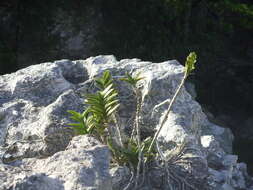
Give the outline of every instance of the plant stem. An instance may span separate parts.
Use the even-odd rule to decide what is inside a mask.
[[[137,101],[136,118],[135,123],[137,135],[137,143],[139,152],[138,155],[138,159],[137,172],[136,176],[135,189],[137,189],[139,178],[141,163],[142,159],[140,158],[142,157],[141,144],[140,129],[139,122],[141,106],[141,93],[139,89],[135,88],[135,90]]]
[[[169,106],[161,123],[159,128],[156,132],[149,147],[148,152],[149,153],[150,153],[154,145],[155,140],[156,141],[159,134],[166,121],[171,110],[172,106],[176,99],[179,93],[182,88],[185,81],[187,77],[187,71],[186,73],[185,71],[184,76],[174,95],[171,101],[170,102]]]
[[[139,122],[140,115],[141,105],[141,91],[140,93],[139,89],[135,89],[137,98],[137,105],[136,114],[135,123],[136,127],[137,139],[138,146],[141,146],[140,129]]]
[[[116,126],[116,129],[118,134],[120,146],[123,147],[123,143],[121,135],[120,128],[118,121],[115,114],[113,114],[113,119]]]

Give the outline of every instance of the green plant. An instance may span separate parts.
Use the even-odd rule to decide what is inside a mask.
[[[85,103],[87,106],[86,110],[82,113],[79,113],[72,110],[67,111],[73,116],[69,117],[78,123],[70,123],[69,125],[73,127],[77,134],[93,134],[97,136],[103,143],[107,143],[114,156],[114,158],[119,164],[123,164],[130,163],[135,166],[138,162],[138,158],[144,150],[144,157],[150,158],[153,153],[146,154],[145,152],[147,149],[151,141],[151,138],[145,139],[142,143],[140,139],[139,118],[141,102],[140,92],[137,86],[137,82],[144,78],[140,76],[140,72],[136,76],[132,76],[128,73],[124,76],[126,77],[119,79],[128,83],[132,86],[134,92],[137,98],[136,119],[132,135],[132,138],[129,139],[123,144],[121,139],[119,144],[113,140],[113,128],[117,126],[117,123],[115,115],[118,108],[120,104],[117,98],[118,94],[114,87],[112,77],[109,71],[105,71],[101,77],[95,79],[96,86],[99,90],[95,93],[86,95]],[[110,132],[108,137],[106,133],[107,129]],[[119,133],[118,135],[120,138],[121,136]]]
[[[119,79],[128,83],[135,89],[137,88],[137,82],[145,78],[143,77],[141,77],[141,73],[140,72],[135,75],[136,76],[131,76],[128,72],[125,73],[125,77]]]
[[[83,113],[79,113],[75,111],[71,110],[66,111],[70,114],[71,114],[70,118],[78,123],[72,123],[68,124],[68,125],[73,127],[74,131],[79,135],[89,134],[91,132],[92,128],[90,124],[89,124],[91,120],[90,121],[89,113],[89,109],[86,109]]]
[[[140,152],[144,154],[143,155],[146,159],[150,161],[155,155],[155,151],[148,153],[147,151],[152,139],[150,138],[152,137],[149,137],[147,138],[141,142],[141,144],[140,148],[135,140],[128,139],[124,147],[116,146],[112,143],[111,139],[108,139],[108,145],[111,151],[112,151],[113,157],[120,165],[122,165],[130,162],[133,166],[135,169],[138,165]]]
[[[94,128],[103,139],[105,129],[108,128],[110,123],[112,119],[112,115],[116,110],[119,106],[118,101],[115,97],[119,94],[115,91],[112,84],[111,84],[103,90],[98,92],[94,94],[87,95],[87,98],[85,102],[89,107],[89,112],[92,113],[92,123],[91,123]]]
[[[150,161],[154,161],[154,158],[160,155],[163,161],[164,157],[159,148],[158,142],[155,150],[154,143],[157,142],[157,138],[171,110],[172,106],[181,90],[186,79],[194,69],[197,57],[193,51],[186,59],[184,75],[182,80],[170,102],[169,106],[157,131],[153,137],[149,137],[141,141],[141,133],[139,121],[141,111],[142,99],[142,95],[137,83],[144,78],[138,73],[134,76],[132,76],[127,72],[123,78],[119,79],[130,84],[136,97],[137,106],[136,107],[135,120],[131,135],[123,144],[116,116],[117,110],[120,106],[118,98],[118,93],[115,88],[112,77],[109,71],[105,71],[101,77],[94,80],[99,90],[95,93],[86,95],[85,103],[87,107],[83,113],[79,113],[74,111],[67,111],[73,116],[69,117],[78,123],[72,123],[70,124],[78,134],[93,134],[104,143],[107,144],[112,153],[114,162],[115,161],[122,166],[126,164],[136,173],[134,189],[138,189],[139,177],[142,170],[143,176],[145,172],[145,165]],[[185,143],[172,151],[170,157],[165,162],[167,163],[166,167],[168,168],[169,163],[173,165],[175,160],[181,159],[182,153],[186,146]],[[183,183],[187,184],[184,179],[179,178]],[[130,180],[129,184],[126,188],[130,187],[132,180]],[[115,139],[115,136],[119,138],[119,140]],[[115,130],[119,133],[116,135]]]
[[[152,152],[151,151],[158,136],[166,121],[171,110],[172,106],[174,103],[178,95],[184,84],[186,79],[195,68],[195,64],[196,62],[197,56],[195,52],[191,52],[188,56],[185,63],[185,69],[183,78],[176,91],[173,97],[170,102],[169,106],[157,131],[154,136],[150,145],[149,148],[148,152]]]
[[[131,85],[135,94],[136,98],[136,111],[135,120],[133,128],[128,147],[128,149],[132,150],[132,146],[135,145],[137,151],[134,151],[135,155],[134,153],[136,160],[137,164],[136,166],[136,179],[135,188],[137,188],[138,184],[139,176],[140,172],[141,164],[144,165],[142,157],[145,157],[145,160],[148,160],[150,153],[145,152],[149,149],[146,148],[147,143],[146,145],[144,142],[152,142],[150,141],[145,141],[141,142],[140,126],[139,123],[142,100],[142,95],[140,90],[138,89],[137,84],[137,82],[145,78],[141,77],[140,76],[140,72],[133,76],[132,76],[128,73],[126,73],[126,77],[121,79],[121,80],[125,81]],[[137,143],[134,142],[135,138]],[[135,163],[132,162],[133,165],[136,164],[136,163]]]
[[[67,111],[72,114],[71,118],[79,123],[72,123],[68,125],[74,126],[74,130],[79,134],[85,134],[92,133],[96,135],[104,143],[106,143],[106,129],[110,128],[110,123],[114,120],[113,115],[116,111],[119,106],[118,100],[117,98],[118,94],[114,87],[111,76],[110,72],[108,71],[103,73],[102,77],[95,79],[96,85],[100,90],[94,94],[90,94],[86,95],[85,103],[87,106],[86,110],[81,114],[71,110]]]

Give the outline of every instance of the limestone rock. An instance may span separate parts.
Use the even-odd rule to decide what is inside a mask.
[[[0,174],[5,181],[0,184],[0,188],[37,188],[46,189],[48,184],[52,185],[52,190],[65,189],[109,189],[122,188],[129,177],[129,173],[124,168],[111,169],[109,175],[109,164],[110,158],[108,149],[93,138],[88,136],[76,137],[71,129],[66,127],[70,121],[66,110],[83,111],[84,107],[82,94],[94,92],[96,89],[91,81],[108,69],[114,77],[119,92],[121,105],[118,112],[120,120],[121,131],[128,133],[133,123],[131,118],[135,111],[135,100],[131,89],[128,85],[117,80],[127,72],[134,74],[140,72],[145,78],[139,83],[142,94],[141,128],[143,136],[152,135],[159,125],[175,92],[183,76],[184,67],[175,60],[158,63],[145,62],[138,59],[125,59],[118,62],[114,56],[97,56],[84,60],[72,61],[64,60],[34,65],[11,74],[0,76],[0,156],[3,158],[0,163],[1,168],[9,168]],[[232,147],[233,135],[229,129],[214,124],[209,121],[199,105],[184,87],[183,87],[159,136],[159,144],[164,155],[168,156],[170,151],[185,141],[187,150],[182,157],[182,161],[191,161],[190,165],[180,163],[174,165],[183,177],[197,189],[248,189],[251,185],[251,179],[242,165],[237,163],[237,156],[232,155]],[[161,179],[162,174],[161,170],[154,170],[148,174],[150,179]],[[144,188],[162,189],[164,185],[151,180],[149,186]]]
[[[111,178],[109,172],[109,164],[110,156],[108,148],[100,143],[92,137],[86,136],[76,136],[70,143],[66,150],[55,153],[54,155],[44,159],[29,158],[14,162],[11,166],[4,165],[0,165],[1,177],[2,182],[0,186],[0,189],[41,190],[45,190],[49,189],[56,190],[63,190],[84,189],[111,190]]]
[[[123,189],[124,185],[125,187],[126,185],[129,181],[131,176],[129,168],[120,166],[116,166],[110,169],[110,174],[112,178],[112,189],[114,190]]]

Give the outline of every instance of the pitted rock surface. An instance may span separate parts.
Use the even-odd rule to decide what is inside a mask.
[[[119,82],[118,78],[122,77],[127,71],[131,74],[140,72],[144,78],[140,83],[140,88],[142,92],[142,102],[141,122],[142,134],[152,135],[162,118],[183,76],[184,68],[175,60],[159,63],[145,62],[138,59],[126,59],[118,61],[114,56],[98,56],[82,60],[74,61],[64,60],[30,66],[11,74],[0,76],[0,152],[1,160],[0,164],[3,183],[0,183],[0,188],[10,189],[16,187],[20,189],[47,189],[49,184],[52,190],[65,189],[108,189],[123,188],[129,176],[129,170],[120,167],[109,170],[110,154],[107,148],[92,137],[88,136],[82,136],[74,137],[73,131],[65,126],[70,122],[67,110],[84,111],[83,94],[94,92],[96,89],[92,80],[107,70],[111,72],[119,92],[121,105],[118,112],[120,120],[121,131],[128,133],[131,126],[136,103],[131,89],[127,84]],[[247,173],[245,164],[237,162],[237,156],[232,154],[232,147],[233,135],[229,129],[211,123],[203,112],[201,107],[187,91],[187,89],[183,87],[159,136],[159,142],[165,155],[170,150],[172,145],[176,145],[186,141],[191,150],[184,155],[184,159],[192,160],[191,166],[177,165],[182,171],[182,175],[187,175],[190,181],[198,189],[202,190],[204,183],[206,189],[220,190],[237,189],[250,189],[252,185],[252,179]],[[151,184],[146,189],[165,188],[156,180],[150,180]],[[161,172],[153,169],[148,176],[153,179],[161,179]],[[190,93],[195,96],[194,89],[190,88]]]

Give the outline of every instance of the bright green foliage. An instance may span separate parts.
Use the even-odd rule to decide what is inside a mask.
[[[96,86],[101,90],[94,94],[90,94],[86,95],[85,104],[89,107],[81,114],[71,110],[67,111],[73,116],[69,117],[79,123],[74,123],[68,124],[74,127],[74,129],[78,134],[82,134],[95,133],[99,135],[101,139],[104,139],[104,131],[108,126],[109,122],[110,124],[112,114],[114,114],[119,106],[117,98],[118,94],[116,90],[114,89],[111,75],[109,71],[103,73],[102,77],[95,79]]]
[[[126,77],[119,79],[128,83],[134,87],[136,87],[137,82],[143,79],[144,79],[144,77],[140,77],[141,72],[140,74],[140,72],[135,75],[137,76],[132,76],[127,72],[125,73]]]
[[[85,101],[86,104],[89,105],[89,112],[93,115],[91,124],[95,127],[95,129],[99,134],[103,134],[104,129],[105,129],[110,121],[112,114],[116,111],[119,106],[118,100],[115,98],[119,95],[113,87],[113,84],[108,85],[105,89],[94,94],[87,95],[87,99]]]
[[[71,123],[67,125],[72,126],[76,133],[77,134],[83,135],[84,134],[89,134],[91,132],[92,128],[88,127],[90,126],[89,122],[90,124],[90,118],[92,117],[89,117],[89,111],[88,109],[83,112],[84,113],[79,113],[72,110],[68,110],[67,112],[71,114],[70,118],[75,121],[79,123]]]
[[[197,57],[197,56],[195,52],[191,52],[187,57],[185,65],[185,72],[187,76],[195,69],[195,64],[197,60],[196,61]]]
[[[111,84],[113,84],[113,81],[111,75],[109,71],[105,71],[102,76],[102,77],[95,79],[96,85],[100,90],[103,90]]]

